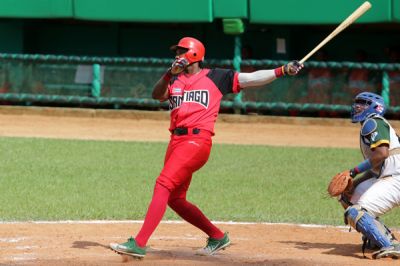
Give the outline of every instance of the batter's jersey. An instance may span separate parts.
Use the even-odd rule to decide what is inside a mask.
[[[238,72],[227,69],[220,69],[203,69],[195,75],[189,75],[182,73],[171,80],[168,88],[169,96],[169,108],[171,112],[170,131],[178,127],[194,128],[198,128],[202,130],[206,130],[214,134],[214,127],[220,107],[220,103],[223,96],[230,93],[238,93],[240,90],[238,79]]]
[[[392,127],[387,120],[380,116],[376,116],[365,121],[363,125],[369,124],[375,125],[374,127],[368,135],[364,136],[360,132],[360,147],[364,158],[370,158],[373,149],[383,144],[387,144],[389,147],[389,156],[383,163],[380,169],[373,169],[373,171],[381,177],[384,176],[389,176],[400,175],[400,147],[399,138],[395,131]],[[361,132],[364,130],[361,128]]]

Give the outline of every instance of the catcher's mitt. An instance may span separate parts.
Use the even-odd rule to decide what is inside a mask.
[[[330,182],[327,190],[330,196],[334,197],[338,196],[343,193],[351,193],[351,192],[353,188],[353,180],[350,174],[350,170],[347,170],[340,173],[339,173],[333,177],[332,178]]]

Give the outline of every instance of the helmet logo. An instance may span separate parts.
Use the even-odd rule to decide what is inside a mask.
[[[382,105],[378,104],[375,109],[376,109],[377,112],[381,113],[384,109],[384,107]]]

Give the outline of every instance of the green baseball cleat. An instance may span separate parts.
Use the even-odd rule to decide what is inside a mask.
[[[225,233],[223,238],[221,239],[216,239],[209,237],[207,240],[207,245],[203,248],[201,249],[196,252],[197,255],[209,256],[214,254],[219,251],[219,250],[224,249],[230,245],[231,243],[229,238],[228,233]]]
[[[146,254],[146,249],[138,246],[134,238],[130,237],[127,242],[121,244],[113,243],[110,244],[110,248],[117,253],[122,255],[123,254],[138,258],[143,258]]]

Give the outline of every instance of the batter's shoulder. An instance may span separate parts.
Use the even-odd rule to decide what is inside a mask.
[[[235,73],[235,71],[231,69],[219,68],[211,68],[213,69],[209,69],[208,76],[223,76],[231,73]]]
[[[237,84],[237,75],[235,81],[235,71],[231,69],[215,68],[214,69],[210,69],[209,74],[208,72],[207,76],[215,85],[220,91],[223,95],[229,94],[234,92],[234,85]]]

